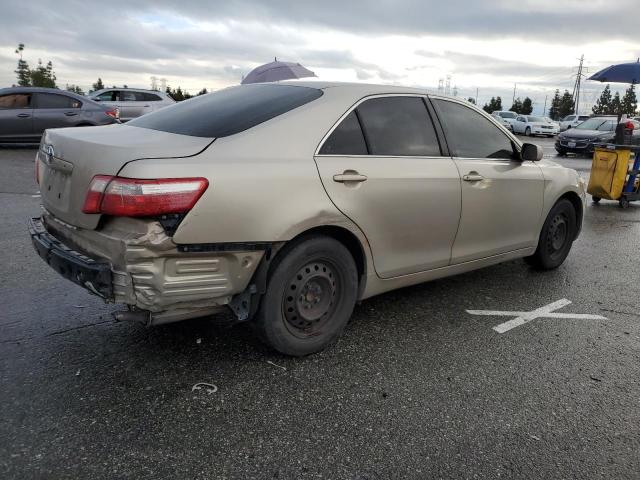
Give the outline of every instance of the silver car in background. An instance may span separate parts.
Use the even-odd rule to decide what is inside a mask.
[[[116,109],[105,105],[101,105],[75,93],[51,88],[29,87],[13,87],[0,90],[0,143],[35,143],[39,142],[45,130],[53,128],[98,126],[119,123]]]
[[[91,99],[118,109],[121,121],[125,122],[151,112],[156,111],[164,107],[175,104],[175,100],[165,93],[160,91],[128,88],[109,88],[96,91],[90,94]]]

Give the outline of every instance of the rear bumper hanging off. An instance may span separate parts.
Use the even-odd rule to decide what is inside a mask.
[[[113,300],[112,274],[110,264],[97,261],[74,250],[65,245],[47,232],[40,218],[31,218],[29,222],[29,230],[34,247],[39,256],[54,270],[67,279],[85,288],[91,292],[107,300]]]

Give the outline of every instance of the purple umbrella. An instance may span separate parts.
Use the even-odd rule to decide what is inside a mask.
[[[308,77],[315,77],[315,74],[298,63],[277,61],[277,57],[273,62],[268,63],[255,68],[248,75],[242,79],[241,84],[246,84],[270,82]]]

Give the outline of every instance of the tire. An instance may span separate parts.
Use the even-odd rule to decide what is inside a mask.
[[[629,208],[630,205],[630,201],[625,197],[621,197],[619,200],[619,205],[622,209],[626,209]]]
[[[526,127],[525,131],[524,133],[526,137],[531,136],[531,129],[530,127]]]
[[[563,149],[560,149],[556,148],[557,153],[561,156],[565,156],[567,155],[567,151]]]
[[[601,197],[593,196],[592,197],[592,202],[596,204],[597,204],[601,201]]]
[[[559,267],[564,261],[568,255],[576,235],[577,223],[577,216],[575,208],[569,200],[565,199],[561,199],[554,206],[549,213],[541,231],[537,248],[533,256],[525,257],[525,261],[537,269],[542,270],[550,270]]]
[[[353,257],[344,245],[332,238],[324,236],[312,236],[300,240],[282,251],[270,273],[265,294],[253,323],[254,329],[263,342],[283,354],[294,356],[304,356],[324,349],[339,337],[351,316],[357,299],[358,283],[358,271]]]

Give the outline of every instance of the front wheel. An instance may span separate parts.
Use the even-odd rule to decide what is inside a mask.
[[[257,332],[263,342],[282,353],[294,356],[302,356],[320,351],[337,339],[346,325],[351,315],[357,298],[358,282],[357,268],[353,258],[345,246],[333,238],[322,236],[318,236],[305,239],[285,248],[269,277],[267,288],[254,323]]]
[[[574,206],[568,199],[560,199],[551,210],[543,226],[539,239],[538,246],[533,256],[525,257],[525,261],[535,268],[542,270],[548,270],[557,268],[562,264],[568,255],[576,235],[577,223],[577,214]]]
[[[527,127],[525,130],[525,136],[531,136],[531,131],[530,127]]]

